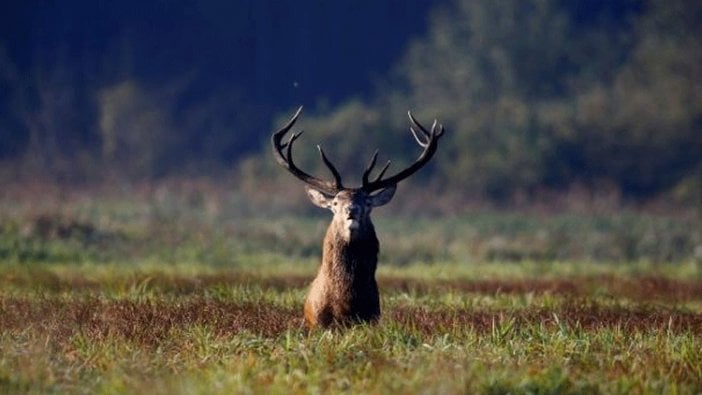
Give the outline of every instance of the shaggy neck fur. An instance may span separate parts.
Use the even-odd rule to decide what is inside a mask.
[[[340,272],[363,277],[374,274],[377,264],[377,257],[379,250],[379,243],[373,225],[369,220],[359,221],[357,229],[351,229],[339,220],[331,223],[327,231],[324,243],[322,265],[325,270],[331,273]]]

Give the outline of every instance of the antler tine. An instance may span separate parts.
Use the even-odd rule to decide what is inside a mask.
[[[375,178],[373,182],[377,182],[382,179],[383,176],[389,167],[392,161],[388,160],[377,176]]]
[[[298,168],[293,161],[292,150],[295,141],[301,136],[303,132],[292,133],[287,142],[281,141],[293,126],[301,113],[303,107],[301,105],[296,112],[286,125],[272,135],[271,139],[274,157],[279,164],[290,172],[294,176],[309,185],[324,192],[334,195],[342,188],[341,177],[331,163],[320,149],[324,163],[328,166],[335,178],[334,182],[323,180],[309,174]]]
[[[285,126],[273,134],[272,139],[274,152],[276,160],[282,165],[285,163],[280,163],[280,159],[286,159],[281,157],[283,155],[276,155],[278,154],[282,154],[281,150],[287,146],[294,139],[292,138],[286,143],[281,144],[281,140],[285,135],[292,127],[294,125],[302,110],[302,106],[301,105]],[[293,137],[295,134],[293,132]]]
[[[297,138],[298,138],[305,132],[301,130],[302,131],[296,132],[298,133],[293,132],[287,142],[281,145],[282,148],[285,148],[291,146]]]
[[[416,141],[420,146],[425,147],[427,143],[421,140],[417,134],[417,131],[412,127],[409,128]]]
[[[431,131],[427,131],[425,127],[421,123],[412,115],[410,111],[408,111],[408,115],[411,123],[419,129],[425,137],[429,138],[434,135],[440,136],[444,134],[444,129],[443,125],[439,124],[437,119],[434,119],[432,124]],[[418,142],[421,146],[420,140],[417,137],[416,130],[410,125],[410,129]]]
[[[408,111],[408,116],[412,125],[416,127],[421,131],[424,136],[428,138],[430,137],[430,133],[418,122],[411,113],[411,111]],[[416,132],[412,126],[410,126],[410,128],[415,135],[416,137]]]
[[[285,158],[288,164],[289,164],[294,167],[294,163],[292,157],[292,150],[293,144],[298,137],[304,133],[301,131],[297,133],[293,133],[290,137],[289,140],[284,146],[286,149],[286,153]]]
[[[438,137],[442,136],[444,134],[445,130],[442,124],[439,124],[437,120],[435,119],[432,125],[431,134],[434,135],[434,134]],[[438,126],[438,129],[435,128]]]
[[[370,174],[376,163],[379,151],[380,150],[376,149],[372,157],[363,174],[362,179],[362,185],[366,185],[368,182],[368,177]]]
[[[376,149],[367,167],[363,174],[362,181],[362,188],[366,188],[367,186],[377,182],[381,179],[389,167],[391,163],[389,159],[372,182],[369,183],[368,178],[370,174],[374,168],[377,161],[379,151],[380,150]]]
[[[370,192],[392,186],[409,177],[425,165],[432,157],[436,151],[439,138],[443,135],[444,129],[442,125],[438,124],[438,120],[434,120],[431,131],[427,131],[413,116],[409,110],[408,114],[411,124],[410,130],[416,141],[423,149],[420,155],[413,164],[394,175],[386,179],[381,179],[390,164],[389,161],[379,175],[373,182],[367,182],[367,177],[364,173],[364,183],[362,187],[365,191]],[[426,141],[420,138],[419,134],[423,135]]]
[[[335,180],[336,189],[340,190],[344,188],[342,184],[342,180],[340,174],[335,167],[327,157],[324,152],[320,145],[317,145],[317,147],[323,162],[328,168],[332,174]]]

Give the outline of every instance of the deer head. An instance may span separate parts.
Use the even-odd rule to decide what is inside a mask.
[[[435,120],[429,132],[408,111],[408,116],[411,123],[410,130],[416,141],[424,149],[414,163],[391,177],[383,178],[391,163],[389,160],[371,182],[369,178],[376,164],[378,153],[376,149],[362,176],[362,183],[360,187],[350,188],[344,187],[340,174],[325,154],[321,146],[317,146],[321,159],[333,175],[333,180],[324,180],[313,176],[298,168],[293,161],[292,151],[293,143],[304,133],[301,131],[292,133],[286,143],[283,139],[293,126],[301,113],[303,107],[299,107],[287,124],[272,136],[273,153],[276,161],[293,175],[307,184],[307,191],[310,198],[315,205],[332,210],[336,217],[345,213],[353,212],[359,215],[359,221],[370,212],[370,208],[383,205],[390,201],[399,182],[409,177],[425,165],[432,157],[436,151],[439,138],[444,134],[444,128]]]
[[[295,123],[302,110],[301,106],[286,125],[272,135],[273,154],[277,162],[294,176],[305,183],[308,196],[314,205],[331,210],[334,216],[326,234],[323,245],[322,264],[317,276],[313,282],[305,306],[305,321],[308,327],[328,326],[333,323],[366,322],[376,321],[380,314],[378,291],[374,276],[377,264],[378,242],[370,216],[371,209],[386,204],[393,198],[398,183],[414,174],[430,160],[436,151],[439,138],[444,134],[444,128],[435,120],[429,132],[408,112],[411,132],[422,151],[413,164],[389,177],[383,177],[391,164],[389,160],[371,181],[370,177],[376,165],[378,153],[377,149],[363,172],[361,186],[352,188],[345,187],[339,173],[320,146],[317,146],[321,159],[331,173],[333,180],[326,180],[313,176],[298,168],[293,161],[292,147],[303,132],[293,132],[287,141],[282,141]]]
[[[392,198],[396,190],[396,186],[390,186],[375,194],[371,195],[362,190],[345,189],[340,191],[333,196],[310,187],[306,187],[306,191],[312,203],[319,207],[328,209],[332,212],[334,216],[332,221],[338,228],[343,230],[342,235],[347,240],[362,234],[370,222],[370,214],[373,207],[381,206],[389,202]]]

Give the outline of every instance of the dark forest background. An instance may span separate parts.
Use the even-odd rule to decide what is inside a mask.
[[[271,159],[268,138],[300,104],[306,109],[297,125],[308,132],[297,144],[296,160],[311,171],[325,173],[313,146],[321,142],[345,175],[355,179],[376,147],[381,149],[381,160],[392,159],[394,170],[414,159],[418,150],[407,129],[407,109],[427,124],[437,117],[448,130],[433,164],[421,172],[412,183],[466,198],[508,202],[568,191],[600,191],[636,201],[667,200],[696,205],[702,203],[702,2],[694,0],[567,0],[343,1],[89,1],[11,1],[0,4],[0,181],[11,182],[34,178],[69,183],[100,183],[106,180],[145,181],[184,176],[237,179],[251,188],[289,178]]]

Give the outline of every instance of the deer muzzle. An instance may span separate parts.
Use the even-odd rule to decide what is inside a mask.
[[[360,223],[361,207],[357,205],[350,205],[344,210],[345,214],[344,218],[346,226],[350,230],[354,230],[358,228]]]

